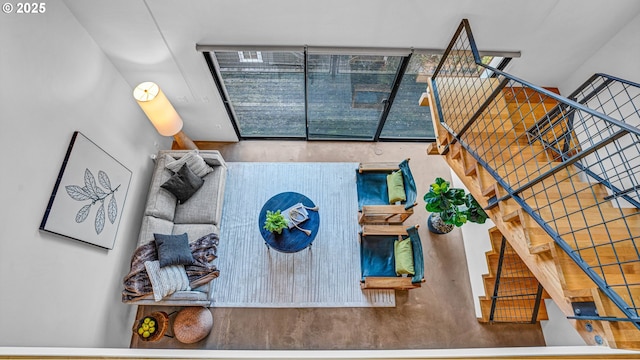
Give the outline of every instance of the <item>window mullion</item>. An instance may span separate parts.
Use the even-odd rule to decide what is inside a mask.
[[[407,56],[403,57],[402,62],[399,67],[394,80],[391,91],[387,100],[386,101],[384,109],[381,114],[377,129],[373,140],[378,141],[385,124],[394,100],[399,88],[405,72],[411,59],[412,53]]]

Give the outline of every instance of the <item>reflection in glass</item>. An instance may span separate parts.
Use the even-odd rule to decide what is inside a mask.
[[[405,71],[402,77],[401,82],[383,129],[381,133],[381,138],[394,139],[425,139],[435,137],[429,107],[425,106],[419,106],[419,100],[421,96],[426,90],[428,86],[427,82],[429,78],[435,70],[442,56],[438,54],[424,54],[418,53],[413,54]]]
[[[390,94],[395,76],[401,61],[401,57],[395,56],[347,55],[327,55],[309,54],[308,59],[308,79],[307,90],[309,134],[309,139],[373,139],[386,101]]]
[[[221,77],[234,110],[241,137],[293,137],[306,138],[305,120],[304,67],[304,52],[231,51],[215,51],[215,56],[219,66]]]

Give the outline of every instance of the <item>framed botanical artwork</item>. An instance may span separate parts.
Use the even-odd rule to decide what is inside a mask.
[[[53,233],[108,249],[112,249],[116,239],[118,228],[132,176],[132,172],[88,138],[81,133],[74,132],[40,226],[41,230]]]

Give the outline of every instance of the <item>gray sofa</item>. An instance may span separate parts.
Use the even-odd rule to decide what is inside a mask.
[[[219,235],[219,228],[221,219],[227,168],[226,164],[218,151],[199,150],[199,155],[215,170],[204,176],[204,182],[202,186],[189,200],[182,204],[178,203],[176,197],[166,190],[159,187],[171,177],[173,173],[165,167],[166,154],[177,160],[189,151],[175,150],[161,150],[157,155],[155,168],[153,173],[138,241],[138,247],[154,240],[154,233],[167,234],[178,234],[187,233],[189,242],[194,241],[205,235],[212,233]],[[198,306],[210,306],[210,284],[189,291],[178,291],[164,298],[160,302],[154,301],[152,293],[131,303],[141,305]]]

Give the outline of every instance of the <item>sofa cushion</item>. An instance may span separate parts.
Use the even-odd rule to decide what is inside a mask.
[[[154,240],[154,233],[168,234],[172,234],[174,226],[173,222],[168,220],[147,215],[143,217],[143,218],[138,240],[138,247],[146,244],[153,240]]]
[[[187,291],[191,290],[185,268],[183,265],[173,265],[160,268],[159,261],[146,261],[144,264],[152,286],[155,301],[160,301],[166,296],[174,293],[177,291]]]
[[[179,204],[183,204],[188,200],[202,187],[204,180],[192,172],[188,166],[184,164],[179,171],[169,178],[166,182],[160,186],[172,193],[177,199]]]
[[[169,192],[160,189],[160,186],[168,180],[174,173],[164,167],[165,161],[164,157],[156,159],[156,165],[154,169],[145,207],[145,212],[144,214],[171,221],[173,220],[177,203],[177,198]]]
[[[221,214],[221,207],[218,205],[222,203],[224,192],[224,178],[222,167],[215,167],[214,171],[205,176],[203,185],[186,203],[176,205],[175,214],[173,220],[175,224],[212,224],[217,225]]]
[[[170,170],[174,172],[178,172],[185,163],[198,177],[203,177],[213,171],[213,170],[204,160],[198,153],[197,150],[193,150],[186,153],[181,157],[177,160],[167,154],[168,159],[165,160],[165,167]]]
[[[171,233],[175,235],[187,233],[189,242],[195,241],[206,235],[213,233],[219,236],[220,232],[219,229],[215,225],[209,224],[175,224]]]
[[[195,261],[191,252],[188,241],[188,235],[185,233],[178,235],[162,234],[154,233],[155,242],[157,250],[158,258],[161,267],[172,265],[189,265],[194,263]]]
[[[163,298],[160,303],[169,306],[195,306],[193,305],[210,306],[210,301],[208,298],[208,293],[201,291],[197,288],[189,291],[178,291]],[[136,303],[141,304],[157,305],[153,297],[153,292],[140,298]]]

